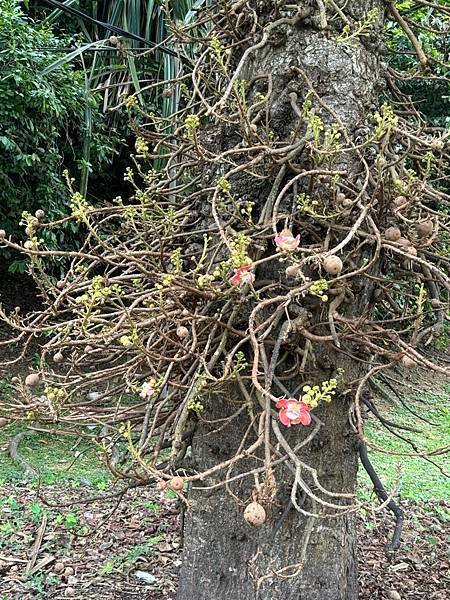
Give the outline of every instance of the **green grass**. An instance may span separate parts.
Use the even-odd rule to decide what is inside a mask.
[[[413,411],[435,424],[434,427],[415,417],[394,397],[390,406],[377,402],[380,411],[385,418],[397,423],[420,429],[421,433],[412,433],[405,431],[398,432],[405,437],[411,438],[419,449],[429,451],[450,444],[450,410],[448,400],[450,392],[450,385],[441,385],[440,389],[409,395],[405,391],[402,398]],[[397,488],[401,497],[420,502],[450,498],[450,480],[437,468],[423,458],[391,455],[369,450],[369,457],[388,491]],[[366,433],[369,440],[389,451],[398,452],[411,452],[412,448],[406,443],[390,434],[375,418],[371,417],[366,421]],[[366,498],[373,486],[361,466],[360,473],[360,494]],[[448,455],[429,457],[445,471],[446,463],[448,472]]]
[[[13,483],[27,479],[36,484],[40,478],[41,483],[48,485],[70,483],[72,487],[89,484],[98,489],[104,489],[109,486],[110,474],[102,463],[101,458],[92,445],[71,436],[58,436],[41,433],[36,434],[25,437],[20,444],[19,452],[22,458],[39,473],[39,478],[26,475],[22,469],[13,462],[6,451],[0,452],[0,482]],[[22,430],[17,425],[11,425],[0,430],[0,447],[5,448],[10,438]]]
[[[111,478],[94,446],[74,437],[49,435],[38,433],[23,440],[20,446],[21,455],[40,475],[41,483],[48,485],[69,483],[73,488],[88,483],[99,490],[106,489],[109,485]],[[417,501],[441,500],[450,498],[450,481],[438,469],[422,458],[391,455],[369,450],[369,457],[388,490],[398,489],[401,497]],[[384,416],[392,421],[422,429],[420,433],[400,432],[405,436],[412,437],[420,450],[431,450],[443,445],[450,445],[450,410],[448,404],[450,384],[433,393],[427,392],[407,397],[404,391],[404,399],[414,412],[435,423],[435,428],[413,416],[394,397],[390,404],[377,402],[377,406]],[[366,423],[366,431],[368,439],[390,451],[399,452],[410,452],[411,448],[390,433],[371,416]],[[21,468],[13,463],[6,451],[0,451],[0,486],[3,482],[14,483],[28,478],[32,484],[37,484],[37,478],[27,477]],[[15,424],[0,430],[0,448],[5,448],[9,439],[20,430]],[[361,497],[366,498],[371,494],[372,486],[361,466],[359,478]],[[444,456],[430,457],[443,468],[448,457]]]

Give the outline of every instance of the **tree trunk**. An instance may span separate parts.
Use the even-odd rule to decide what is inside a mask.
[[[277,487],[273,505],[263,526],[254,529],[243,518],[244,503],[239,504],[236,498],[250,500],[253,478],[237,479],[227,487],[208,488],[224,480],[224,472],[212,475],[191,490],[185,528],[185,544],[178,596],[178,600],[350,600],[357,598],[357,568],[355,519],[353,513],[337,518],[330,517],[336,510],[327,509],[328,518],[316,518],[300,514],[289,501],[293,474],[282,466],[277,474]],[[337,31],[320,31],[317,2],[310,2],[312,15],[294,25],[281,24],[273,29],[267,44],[251,54],[241,76],[248,81],[262,74],[272,74],[273,88],[269,123],[277,140],[287,140],[299,121],[289,98],[292,91],[298,95],[300,107],[308,87],[301,73],[305,74],[321,99],[333,112],[317,109],[326,126],[334,122],[337,116],[346,127],[350,138],[355,139],[358,128],[365,124],[377,97],[380,74],[379,56],[373,46],[356,37],[353,43],[336,43]],[[319,434],[301,452],[301,460],[315,468],[322,487],[335,492],[355,492],[357,466],[357,441],[348,421],[349,397],[340,396],[316,411],[323,424]],[[205,418],[197,427],[192,446],[193,466],[201,472],[239,453],[243,437],[249,428],[250,418],[245,413],[223,426],[219,423],[209,424],[206,420],[224,419],[235,411],[244,400],[237,388],[229,391],[228,397],[218,396],[207,400]],[[349,380],[360,375],[360,367],[328,349],[318,356],[316,349],[317,368],[315,376],[317,381],[325,380],[339,367],[343,367]],[[378,27],[382,21],[382,1],[361,0],[347,3],[346,14],[353,20],[362,18],[373,7],[379,8]],[[369,292],[363,284],[354,303],[342,311],[347,316],[369,310]],[[358,179],[360,165],[355,156],[338,158],[338,167]],[[263,457],[253,457],[239,464],[228,476],[232,478],[240,472],[261,466]],[[323,514],[323,510],[312,497],[296,498],[305,512]],[[310,428],[292,427],[287,438],[295,443],[310,433]],[[245,197],[252,185],[247,176],[236,191]],[[219,131],[212,133],[212,142],[220,148],[227,144],[219,137],[224,133]],[[261,203],[270,186],[252,193]],[[248,434],[244,446],[249,447],[254,439]],[[313,492],[317,490],[312,480],[308,480]]]

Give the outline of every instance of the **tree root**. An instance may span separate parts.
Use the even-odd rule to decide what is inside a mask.
[[[18,433],[9,441],[8,448],[9,454],[14,463],[24,470],[25,474],[29,476],[38,476],[38,472],[26,462],[24,458],[19,454],[19,446],[22,440],[27,436],[36,434],[36,432],[29,430]]]
[[[368,474],[374,486],[375,491],[380,501],[383,502],[387,500],[389,496],[368,457],[367,450],[367,446],[362,442],[359,443],[359,452],[361,463]],[[403,510],[399,507],[393,499],[388,502],[387,507],[394,515],[396,520],[394,530],[391,541],[385,546],[386,552],[391,552],[397,550],[400,546],[400,538],[403,526],[404,516]]]

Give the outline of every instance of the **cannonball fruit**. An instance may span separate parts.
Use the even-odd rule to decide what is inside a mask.
[[[161,480],[157,482],[156,487],[157,490],[162,491],[166,489],[167,487],[167,482],[163,480]]]
[[[0,229],[0,239],[4,239],[6,236],[6,231],[2,229]]]
[[[182,477],[176,476],[171,479],[168,484],[168,487],[175,491],[180,491],[183,489],[184,485],[184,480]]]
[[[398,241],[401,237],[401,232],[399,228],[395,227],[390,227],[385,230],[384,234],[384,238],[389,241]]]
[[[40,380],[39,375],[35,373],[32,373],[27,376],[25,380],[25,385],[30,386],[28,387],[33,387],[39,384]]]
[[[403,247],[407,247],[411,246],[411,242],[407,238],[401,237],[399,239],[398,237],[397,243],[398,245]]]
[[[444,140],[440,139],[435,139],[430,142],[430,146],[433,150],[437,150],[439,151],[444,149],[445,148],[445,144]]]
[[[35,213],[35,217],[38,219],[40,219],[44,218],[45,214],[45,212],[41,209],[37,209]]]
[[[287,277],[291,277],[294,278],[294,277],[299,276],[298,275],[300,271],[300,266],[296,264],[293,264],[286,267],[285,273]]]
[[[65,567],[63,562],[56,562],[53,568],[53,571],[58,574],[63,572]]]
[[[416,248],[412,246],[407,246],[409,247],[405,247],[405,251],[409,254],[413,256],[417,256],[417,252]]]
[[[109,41],[111,45],[116,46],[118,45],[119,41],[118,37],[114,35],[112,35],[111,37],[110,35]]]
[[[179,325],[176,331],[177,335],[180,339],[182,339],[186,338],[189,334],[189,330],[184,326]]]
[[[56,363],[60,363],[63,361],[64,357],[62,353],[61,352],[57,352],[53,357],[53,361]]]
[[[404,355],[401,360],[401,364],[403,367],[411,369],[411,368],[415,368],[417,365],[417,363],[412,359],[408,356]]]
[[[432,307],[435,308],[439,308],[441,305],[441,303],[439,299],[437,298],[432,298],[430,302]]]
[[[349,208],[353,205],[353,201],[349,198],[344,198],[344,200],[342,202],[342,206],[345,208]]]
[[[434,225],[432,221],[431,220],[427,220],[421,222],[417,224],[416,229],[417,233],[419,237],[430,237],[433,233],[434,229]]]
[[[342,203],[346,198],[345,194],[341,192],[338,192],[336,196],[336,200],[338,203]]]
[[[338,257],[333,255],[325,258],[324,263],[323,261],[323,266],[325,270],[328,274],[335,275],[339,274],[343,270],[343,265],[342,260]]]
[[[262,505],[257,502],[251,502],[246,508],[244,512],[244,519],[251,525],[255,527],[261,526],[266,520],[266,512]]]
[[[399,207],[404,205],[407,203],[407,199],[405,196],[401,195],[395,198],[393,202],[396,207]]]
[[[0,429],[4,427],[8,424],[8,420],[5,418],[0,418]]]

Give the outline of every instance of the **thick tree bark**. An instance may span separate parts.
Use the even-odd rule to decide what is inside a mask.
[[[302,515],[289,505],[292,473],[286,469],[277,474],[277,491],[274,505],[264,525],[256,530],[243,520],[243,509],[223,486],[210,490],[206,488],[224,479],[223,472],[206,479],[191,491],[185,531],[185,544],[178,600],[351,600],[357,598],[357,571],[355,523],[353,514],[338,518],[318,519]],[[278,139],[288,139],[298,118],[292,108],[289,95],[294,90],[302,101],[307,87],[299,72],[305,73],[323,102],[338,116],[352,138],[359,125],[363,125],[379,90],[379,59],[375,50],[356,39],[354,45],[338,44],[318,27],[317,3],[312,2],[314,16],[293,26],[281,25],[273,31],[268,43],[252,55],[243,77],[248,80],[262,74],[272,74],[273,86],[270,125]],[[301,455],[302,460],[316,469],[322,486],[335,492],[355,492],[357,466],[356,441],[348,421],[349,398],[340,397],[316,412],[324,424],[317,436]],[[192,448],[194,466],[202,471],[235,455],[249,424],[249,417],[242,413],[242,418],[226,425],[201,423],[197,427]],[[208,419],[223,419],[234,412],[243,400],[238,389],[229,391],[229,397],[209,398],[205,413]],[[318,361],[317,382],[326,379],[338,367],[344,367],[349,379],[359,374],[357,365],[325,351]],[[240,498],[249,498],[254,481],[247,478],[233,482],[229,489]],[[374,7],[382,8],[382,1],[362,0],[352,4],[356,8],[350,16],[358,18]],[[368,309],[368,295],[361,290],[358,298],[346,313],[357,314]],[[307,512],[320,512],[320,506],[311,498],[299,499]],[[306,428],[293,428],[288,439],[298,441],[311,432]],[[358,167],[345,157],[338,165],[350,172]],[[263,464],[252,459],[238,466],[243,471]],[[319,114],[328,126],[336,119],[326,111]],[[245,195],[252,184],[247,179],[236,192]],[[244,446],[249,446],[254,439],[249,436]]]

